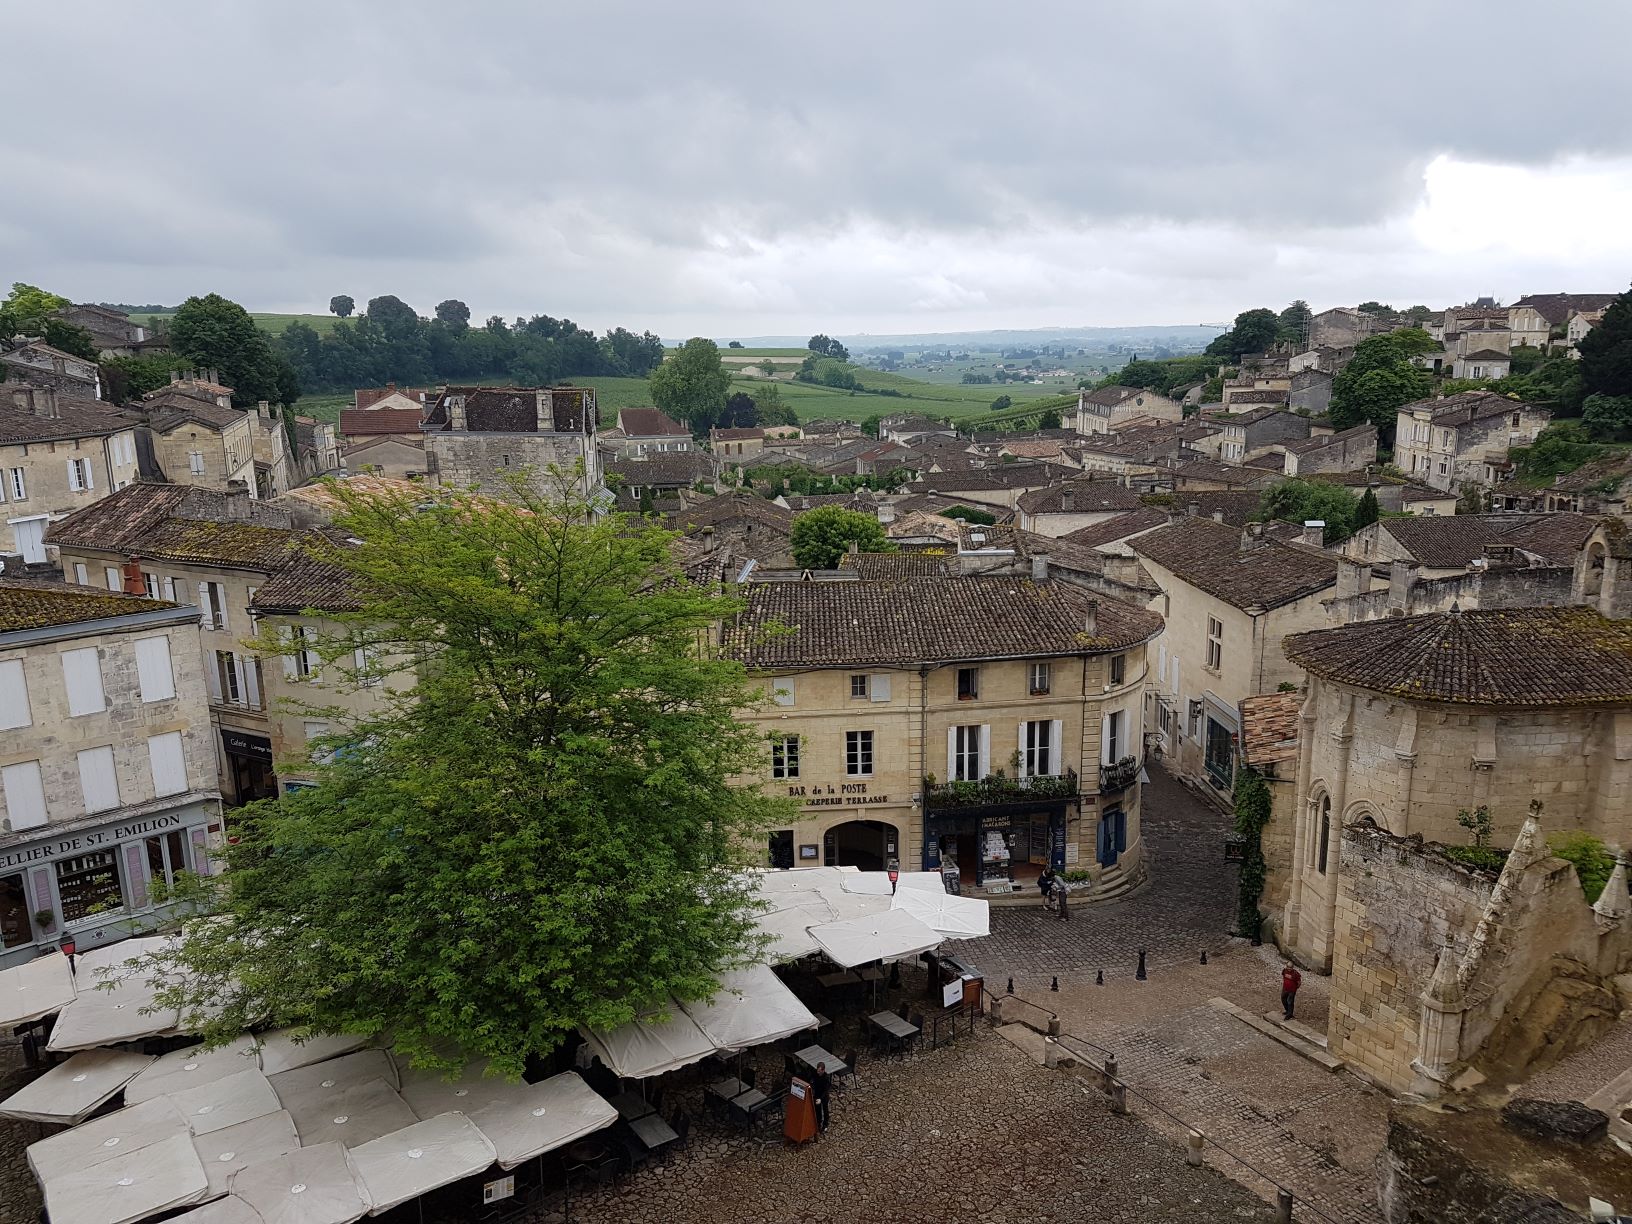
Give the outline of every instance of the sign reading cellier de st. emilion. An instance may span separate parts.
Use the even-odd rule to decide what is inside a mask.
[[[800,799],[804,806],[852,806],[874,804],[888,804],[890,800],[888,794],[868,795],[868,784],[863,782],[849,782],[837,784],[790,785],[787,789],[788,796]]]
[[[183,816],[179,813],[171,813],[128,822],[109,829],[105,828],[61,837],[25,848],[0,853],[0,869],[13,868],[33,863],[50,861],[92,849],[114,845],[128,839],[182,826]]]

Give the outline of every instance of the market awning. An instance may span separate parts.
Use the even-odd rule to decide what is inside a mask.
[[[339,1143],[323,1143],[252,1164],[232,1174],[229,1184],[231,1193],[257,1212],[264,1224],[351,1224],[366,1215],[370,1207],[349,1163],[345,1149]]]
[[[758,965],[722,974],[718,992],[706,1003],[681,1003],[681,1007],[719,1051],[732,1052],[781,1039],[800,1031],[817,1028],[817,1019],[767,965]]]
[[[227,1190],[231,1175],[239,1169],[295,1150],[300,1144],[291,1116],[280,1109],[206,1134],[193,1136],[193,1146],[201,1161],[212,1193],[223,1194]]]
[[[903,959],[937,947],[942,937],[922,921],[903,910],[896,909],[811,928],[811,934],[821,951],[836,964],[846,968],[878,961]]]
[[[472,1121],[461,1113],[448,1111],[351,1149],[348,1156],[371,1206],[370,1214],[376,1215],[435,1189],[486,1170],[497,1159],[494,1146]]]
[[[31,1082],[0,1104],[0,1116],[50,1123],[77,1124],[112,1097],[146,1066],[154,1061],[152,1056],[113,1050],[88,1050],[76,1054]]]
[[[947,894],[937,881],[934,890],[924,887],[905,887],[898,890],[892,900],[892,907],[895,911],[908,913],[921,921],[944,938],[956,939],[986,936],[990,934],[989,903],[983,899]]]
[[[72,1002],[76,995],[75,979],[67,958],[59,953],[52,953],[4,970],[0,970],[0,1028],[11,1028],[56,1013]]]
[[[48,1180],[175,1136],[187,1137],[189,1133],[185,1118],[169,1099],[160,1099],[117,1111],[33,1143],[26,1150],[29,1166],[41,1184]]]
[[[125,1104],[131,1105],[163,1095],[180,1092],[247,1070],[258,1070],[253,1039],[246,1035],[211,1051],[199,1045],[176,1050],[155,1059],[125,1087]]]
[[[509,1170],[536,1156],[556,1149],[618,1121],[617,1111],[571,1071],[532,1085],[517,1083],[506,1098],[479,1107],[468,1115],[494,1146],[500,1166]]]
[[[386,1051],[374,1049],[361,1051],[269,1076],[272,1086],[287,1107],[291,1095],[307,1094],[316,1089],[330,1089],[367,1083],[380,1078],[394,1088],[398,1083],[396,1067]]]
[[[480,1060],[467,1064],[455,1078],[449,1079],[440,1071],[414,1068],[401,1056],[393,1055],[401,1085],[399,1092],[420,1119],[428,1118],[444,1112],[455,1111],[470,1114],[484,1105],[503,1100],[512,1095],[521,1082],[487,1074],[488,1061]]]
[[[55,1023],[47,1048],[55,1052],[84,1050],[174,1031],[179,1021],[179,1011],[172,1008],[154,1009],[154,988],[148,984],[146,971],[116,969],[111,988],[105,989],[98,985],[97,974],[107,971],[80,967],[84,987],[72,1002],[63,1007]]]
[[[53,1224],[131,1224],[162,1212],[204,1201],[209,1195],[208,1180],[186,1134],[177,1134],[100,1162],[77,1168],[61,1170],[42,1181],[46,1211]]]
[[[667,1013],[648,1013],[610,1033],[581,1029],[589,1045],[615,1074],[623,1078],[649,1078],[695,1063],[715,1052],[716,1046],[684,1011],[672,1004]]]

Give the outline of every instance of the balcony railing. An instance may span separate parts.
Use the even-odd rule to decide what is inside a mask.
[[[1137,781],[1142,768],[1142,763],[1137,757],[1130,756],[1119,759],[1116,763],[1100,766],[1100,793],[1118,792],[1128,789]]]
[[[998,805],[1034,803],[1040,801],[1050,802],[1075,798],[1079,793],[1078,774],[1068,769],[1059,775],[1036,775],[1014,779],[998,772],[977,781],[924,782],[925,806],[930,810],[958,809]]]

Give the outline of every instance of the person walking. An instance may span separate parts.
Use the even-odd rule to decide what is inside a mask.
[[[818,1062],[812,1081],[812,1094],[819,1132],[823,1132],[827,1129],[829,1114],[829,1099],[831,1087],[831,1078],[825,1067],[825,1062]]]
[[[1291,1021],[1294,1016],[1295,996],[1301,985],[1301,974],[1291,962],[1287,962],[1282,970],[1281,991],[1281,1001],[1285,1020]]]
[[[1055,900],[1058,920],[1067,921],[1069,916],[1068,888],[1064,879],[1057,878],[1054,885]]]

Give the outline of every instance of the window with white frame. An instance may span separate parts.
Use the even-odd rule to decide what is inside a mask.
[[[795,735],[773,737],[771,744],[772,776],[776,779],[797,779],[800,775],[800,752],[799,737]]]
[[[957,700],[974,700],[979,698],[979,667],[963,667],[957,669]]]
[[[1045,695],[1050,692],[1051,684],[1051,670],[1049,662],[1033,662],[1029,668],[1029,690],[1032,695]]]
[[[244,705],[244,692],[238,657],[231,651],[215,651],[217,690],[222,701],[230,705]]]
[[[92,490],[94,486],[94,477],[91,460],[87,458],[73,458],[66,460],[69,490],[75,492]]]
[[[850,695],[852,699],[868,700],[870,696],[868,674],[852,674],[850,678]]]
[[[189,472],[194,475],[205,475],[205,458],[203,452],[195,450],[189,453]]]
[[[1021,725],[1021,768],[1025,777],[1052,776],[1059,773],[1060,724],[1058,720],[1030,720]]]
[[[1207,619],[1207,637],[1206,654],[1207,666],[1214,671],[1221,671],[1222,659],[1222,642],[1223,626],[1221,621],[1209,615]]]
[[[849,777],[864,777],[873,775],[873,757],[874,735],[872,730],[846,731],[846,772]]]
[[[150,880],[156,884],[162,884],[168,888],[175,885],[180,874],[190,869],[187,839],[181,831],[176,830],[144,839],[144,846]]]
[[[110,591],[123,592],[123,577],[121,569],[115,566],[105,566],[104,573],[106,586]]]
[[[790,677],[781,677],[771,680],[771,691],[774,704],[785,707],[792,707],[795,703],[795,692],[794,679]]]
[[[27,499],[26,481],[24,469],[20,467],[14,467],[10,469],[8,484],[8,491],[12,500],[19,501]]]
[[[1121,686],[1125,681],[1125,671],[1126,657],[1123,653],[1109,657],[1109,682],[1114,686]]]
[[[1125,734],[1124,730],[1125,716],[1124,711],[1116,710],[1108,713],[1106,718],[1105,739],[1105,764],[1113,764],[1121,760],[1126,754]]]
[[[377,653],[374,647],[367,645],[359,645],[353,649],[353,662],[356,682],[362,687],[374,687],[381,683],[382,677],[376,673]]]
[[[88,568],[85,563],[74,563],[73,567],[74,579],[75,583],[82,586],[89,585],[89,579]]]
[[[315,764],[326,765],[334,759],[333,749],[313,747],[314,743],[323,739],[330,734],[330,725],[327,721],[317,720],[303,721],[303,735],[308,748],[308,757]]]
[[[985,728],[980,725],[959,725],[952,728],[952,756],[950,764],[951,781],[978,781],[984,774],[982,749],[985,738]]]

